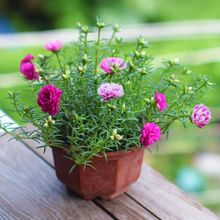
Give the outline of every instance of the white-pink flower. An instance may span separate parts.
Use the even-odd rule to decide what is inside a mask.
[[[127,66],[127,65],[123,60],[122,58],[113,57],[110,57],[103,59],[101,62],[100,66],[103,71],[107,74],[111,74],[115,71],[114,70],[118,71],[116,70],[121,70],[126,68]]]
[[[53,52],[58,52],[62,47],[63,46],[61,41],[56,40],[52,40],[48,42],[47,42],[44,47],[46,50]]]
[[[203,104],[199,104],[194,107],[193,112],[191,118],[193,122],[197,127],[201,128],[205,126],[210,122],[211,118],[211,112],[209,108]]]
[[[103,97],[102,98],[102,101],[107,101],[111,99],[116,99],[122,97],[124,94],[123,88],[120,84],[112,83],[103,83],[105,84],[101,84],[97,91],[99,96]]]

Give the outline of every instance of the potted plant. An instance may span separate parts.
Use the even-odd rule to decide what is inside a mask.
[[[160,140],[162,136],[168,135],[169,128],[176,120],[185,126],[190,122],[201,128],[208,124],[211,118],[211,113],[208,107],[202,104],[197,104],[200,97],[212,85],[206,76],[196,74],[180,64],[177,60],[165,60],[158,65],[154,64],[154,60],[147,52],[149,45],[142,37],[138,37],[135,49],[129,51],[122,39],[115,37],[120,27],[117,25],[113,26],[113,32],[111,38],[106,40],[101,40],[101,31],[105,26],[103,22],[97,21],[97,40],[91,41],[88,37],[92,30],[86,26],[78,25],[79,31],[79,41],[63,45],[60,41],[50,41],[45,45],[46,55],[39,55],[36,59],[30,54],[26,55],[20,62],[20,70],[28,84],[33,94],[33,105],[29,106],[21,103],[18,94],[14,92],[9,92],[14,108],[25,122],[32,123],[35,127],[34,131],[27,131],[22,127],[12,129],[10,124],[0,123],[1,127],[5,132],[13,135],[17,139],[28,138],[44,144],[40,146],[46,150],[47,145],[52,148],[57,176],[68,188],[83,198],[88,200],[98,197],[105,199],[111,199],[126,191],[129,185],[135,182],[140,174],[144,150],[151,147]]]

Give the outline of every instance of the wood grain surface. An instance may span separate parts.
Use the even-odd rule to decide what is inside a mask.
[[[9,136],[0,137],[0,220],[45,220],[49,219],[54,220],[58,219],[63,220],[69,220],[73,219],[76,220],[91,219],[98,220],[105,219],[107,220],[114,219],[102,209],[93,202],[92,201],[86,202],[69,193],[65,188],[56,178],[54,170],[21,142],[13,141],[8,142]]]
[[[147,165],[143,165],[142,172],[141,176],[137,182],[131,186],[128,192],[112,201],[104,201],[97,199],[94,202],[111,214],[117,219],[159,219],[172,220],[176,219],[185,220],[217,220],[217,217],[210,211],[191,198],[190,196],[183,192],[179,189],[173,184],[168,181],[157,172]],[[31,149],[43,159],[47,161],[53,167],[52,153],[50,148],[48,148],[46,154],[42,154],[42,149],[36,149],[37,145],[35,142],[30,141],[26,141],[26,143],[30,149]],[[28,129],[32,128],[30,126]]]

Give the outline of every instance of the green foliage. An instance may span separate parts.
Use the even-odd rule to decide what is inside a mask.
[[[112,151],[128,150],[137,147],[141,147],[140,142],[140,131],[144,123],[149,122],[153,122],[158,124],[165,135],[168,135],[169,128],[175,121],[179,121],[185,126],[190,120],[191,112],[193,106],[201,96],[212,85],[205,76],[193,73],[185,67],[180,65],[177,60],[165,60],[160,66],[154,66],[152,57],[148,55],[148,50],[149,44],[142,37],[138,37],[136,45],[130,52],[123,53],[120,49],[124,44],[123,40],[116,37],[119,28],[114,26],[111,38],[101,42],[101,31],[105,25],[102,21],[98,21],[97,24],[98,33],[96,41],[89,41],[88,36],[92,30],[86,26],[78,24],[79,30],[79,41],[67,44],[60,52],[47,55],[42,55],[38,56],[36,67],[42,79],[38,82],[33,82],[29,83],[34,105],[29,105],[21,104],[19,97],[16,93],[10,92],[9,95],[15,110],[20,116],[24,122],[31,123],[35,126],[36,130],[29,132],[22,130],[21,134],[16,130],[10,129],[10,124],[6,124],[0,123],[1,128],[10,134],[14,134],[17,139],[30,138],[43,144],[45,150],[47,146],[54,147],[63,147],[67,150],[68,156],[74,160],[75,164],[80,164],[89,165],[91,158],[100,154]],[[41,112],[40,108],[36,105],[37,94],[42,86],[51,83],[63,91],[59,114],[52,117],[45,113]],[[112,99],[106,102],[102,102],[96,91],[100,85],[107,82],[114,82],[122,85],[124,89],[125,95],[118,99]],[[117,70],[111,74],[105,74],[99,68],[99,64],[104,57],[121,57],[127,62],[127,68],[122,71]],[[159,114],[154,98],[155,91],[161,92],[166,95],[169,108]]]

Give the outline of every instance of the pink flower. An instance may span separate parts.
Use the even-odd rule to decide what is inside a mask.
[[[141,131],[141,142],[144,147],[147,147],[158,141],[160,138],[161,133],[160,129],[156,124],[152,123],[145,123]]]
[[[100,66],[103,71],[107,74],[112,74],[114,71],[114,69],[119,70],[125,69],[127,66],[127,64],[123,62],[123,59],[121,58],[112,57],[108,57],[108,58],[103,59],[101,62]]]
[[[155,92],[154,97],[155,102],[159,112],[161,112],[166,109],[167,109],[167,107],[166,96],[162,93]]]
[[[46,112],[50,114],[51,115],[56,115],[59,111],[59,107],[60,101],[62,94],[62,90],[59,89],[54,86],[55,85],[50,84],[49,85],[45,85],[40,91],[38,95],[38,99],[37,100],[38,104],[41,108],[43,112]]]
[[[27,54],[21,61],[20,63],[22,64],[25,63],[31,63],[34,58],[35,57],[31,54]]]
[[[193,112],[191,118],[193,122],[197,127],[201,128],[205,126],[210,122],[211,118],[211,112],[208,107],[202,104],[201,104],[194,106]]]
[[[39,79],[39,76],[37,72],[36,71],[34,64],[32,62],[34,58],[33,55],[29,54],[27,55],[21,60],[20,65],[20,72],[25,76],[27,80],[35,80]]]
[[[57,40],[54,40],[47,42],[44,47],[46,50],[53,52],[58,52],[62,47],[62,42],[61,42]]]
[[[97,93],[98,91],[98,95],[102,97],[102,101],[107,101],[111,99],[116,99],[122,97],[124,94],[123,87],[121,85],[114,83],[105,83],[103,84],[99,87]]]

